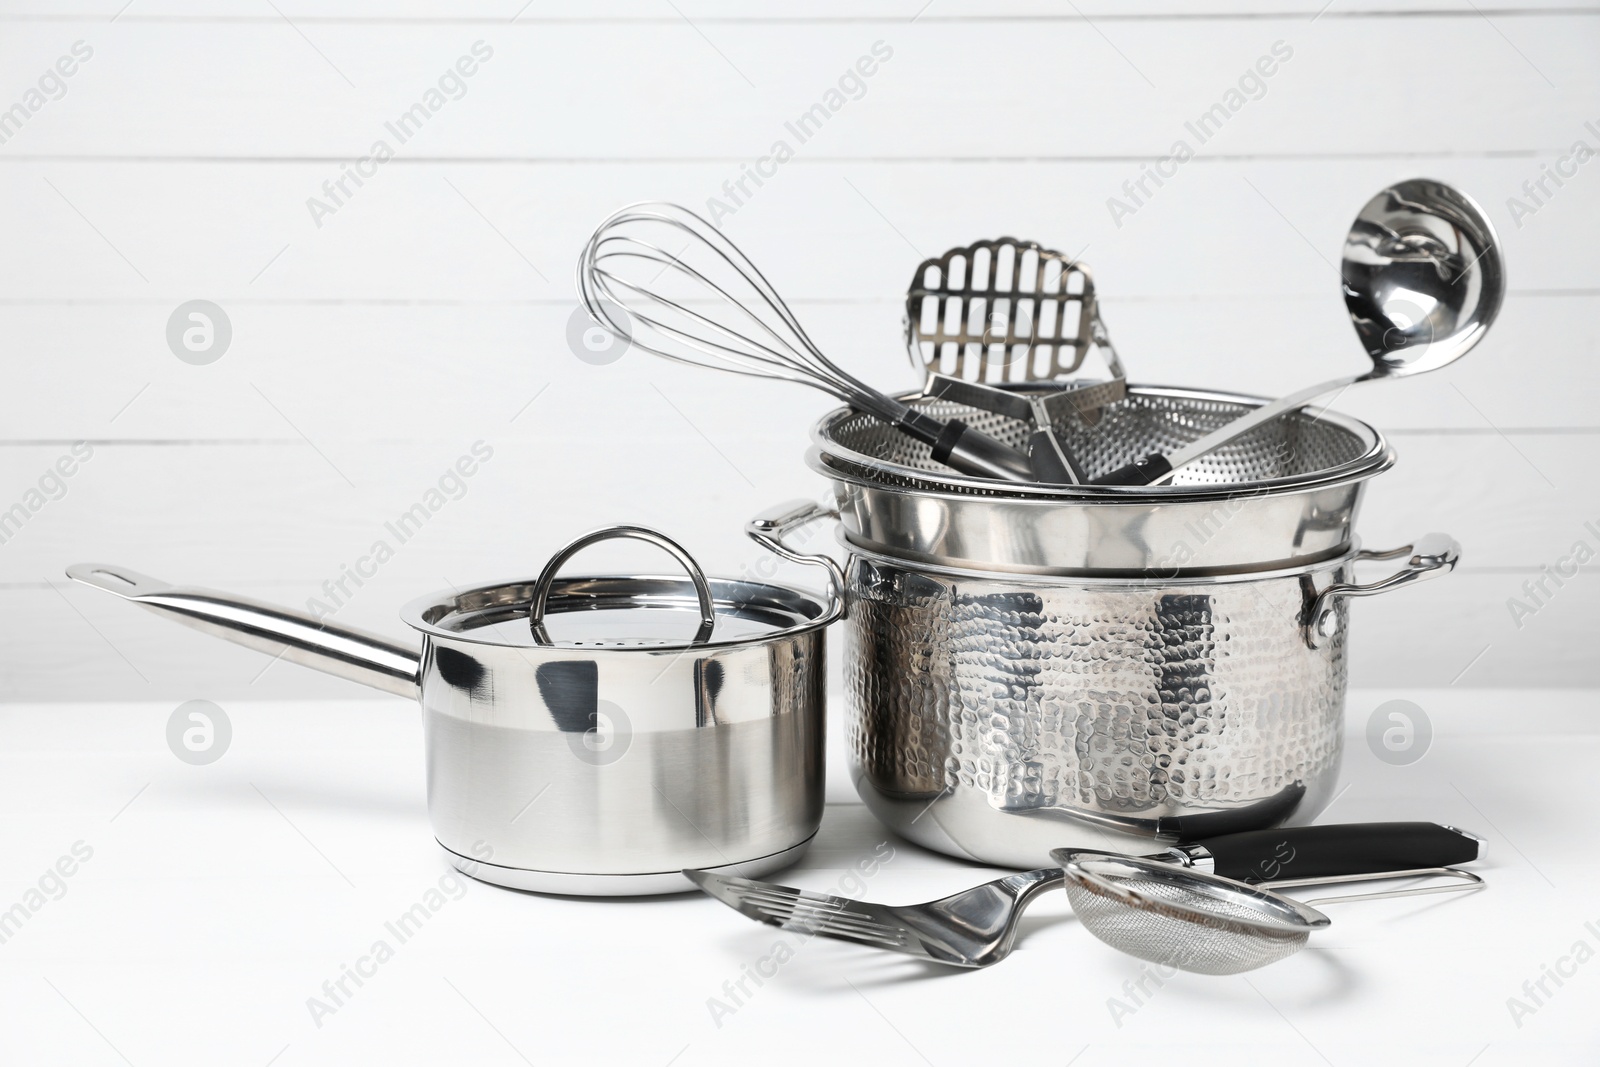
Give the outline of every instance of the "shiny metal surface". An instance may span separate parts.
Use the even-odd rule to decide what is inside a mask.
[[[1433,868],[1327,878],[1284,880],[1274,888],[1416,877],[1448,879],[1448,884],[1435,884],[1301,902],[1261,888],[1227,878],[1137,857],[1105,855],[1086,851],[1062,856],[1062,871],[1067,894],[1080,923],[1104,943],[1137,958],[1194,973],[1226,976],[1262,967],[1300,951],[1312,932],[1329,927],[1330,919],[1310,905],[1476,890],[1485,887],[1480,876],[1451,868]]]
[[[704,892],[753,920],[788,929],[867,945],[957,967],[984,968],[1005,959],[1014,947],[1020,919],[1031,902],[1045,892],[1063,884],[1064,876],[1059,865],[1006,876],[934,901],[914,905],[888,906],[757,881],[750,872],[684,871]],[[1208,871],[1212,858],[1202,844],[1172,846],[1155,858]]]
[[[992,965],[1009,955],[1014,945],[1018,921],[1029,903],[1045,892],[1062,884],[1063,874],[1057,867],[1010,875],[936,901],[918,905],[888,906],[806,891],[712,871],[683,871],[706,893],[751,919],[771,925],[888,950],[951,966],[977,968]]]
[[[826,416],[813,431],[816,444],[807,457],[812,468],[830,479],[848,541],[866,550],[937,564],[1034,574],[1117,573],[1161,578],[1293,566],[1343,554],[1350,547],[1366,480],[1391,467],[1396,458],[1381,434],[1363,422],[1345,416],[1293,414],[1188,470],[1184,485],[1075,490],[1062,487],[998,493],[994,484],[938,475],[949,490],[930,489],[927,477],[938,469],[926,450],[860,412],[841,410]],[[1106,408],[1101,425],[1091,430],[1069,421],[1062,430],[1065,446],[1094,469],[1126,462],[1191,429],[1224,424],[1258,401],[1232,394],[1139,386],[1122,403]],[[1006,441],[1021,442],[1027,433],[1026,422],[920,399],[943,414],[968,420]]]
[[[838,513],[821,507],[809,499],[797,498],[776,506],[746,524],[746,535],[775,554],[793,562],[821,567],[829,578],[830,611],[821,621],[825,624],[847,615],[846,580],[842,567],[829,556],[804,553],[790,548],[782,539],[798,528],[815,521],[838,517]]]
[[[1156,481],[1172,480],[1176,472],[1285,413],[1338,394],[1359,382],[1403,377],[1439,369],[1460,358],[1480,341],[1498,314],[1507,282],[1494,227],[1475,201],[1444,183],[1416,178],[1384,189],[1365,205],[1351,227],[1344,248],[1341,269],[1344,296],[1354,326],[1373,367],[1365,373],[1312,386],[1262,406],[1231,424],[1190,442],[1166,456],[1173,470]]]
[[[1478,343],[1499,313],[1506,285],[1504,265],[1494,228],[1477,202],[1443,182],[1412,178],[1381,191],[1362,208],[1348,234],[1342,256],[1343,290],[1351,319],[1364,348],[1375,364],[1371,377],[1399,377],[1434,370],[1451,363]]]
[[[1348,600],[1337,596],[1326,603],[1329,621],[1313,648],[1307,636],[1308,613],[1324,589],[1353,583],[1354,554],[1274,572],[1179,579],[1008,576],[937,568],[853,549],[846,566],[851,611],[845,625],[846,733],[853,779],[868,807],[893,830],[927,848],[1016,869],[1040,866],[1051,848],[1065,846],[1146,852],[1165,826],[1230,816],[1229,831],[1309,822],[1332,798],[1341,757]]]
[[[82,563],[69,566],[65,571],[71,579],[111,593],[189,627],[291,662],[407,698],[417,694],[419,662],[416,648],[350,627],[331,627],[301,612],[234,595],[196,587],[179,587],[116,564]]]
[[[1186,494],[1221,496],[1247,491],[1292,490],[1360,476],[1382,460],[1384,441],[1373,427],[1346,416],[1301,414],[1270,426],[1186,471],[1172,486],[1108,486],[1014,485],[963,476],[934,461],[928,448],[896,434],[873,415],[842,408],[826,415],[813,430],[813,442],[824,454],[865,468],[864,474],[881,482],[937,492],[1025,498],[1156,502],[1182,498]],[[1066,410],[1059,411],[1056,431],[1085,469],[1094,475],[1147,454],[1177,448],[1199,433],[1227,426],[1262,403],[1262,398],[1212,390],[1134,384],[1123,402],[1104,408],[1102,425],[1090,429]],[[907,394],[901,397],[909,406],[941,419],[957,418],[1014,447],[1026,440],[1029,424],[1012,413],[991,412],[931,396]],[[1008,386],[1011,390],[1027,394],[1028,387]]]
[[[712,579],[708,584],[723,636],[701,645],[627,641],[559,647],[538,644],[527,623],[535,582],[515,581],[423,598],[404,608],[403,618],[424,637],[421,652],[294,612],[207,590],[175,588],[109,565],[78,565],[68,574],[223,638],[392,692],[419,696],[423,714],[430,819],[436,839],[473,877],[519,888],[607,895],[689,890],[679,871],[687,866],[767,871],[792,858],[817,829],[823,804],[825,669],[824,629],[843,607],[782,586]],[[548,622],[553,630],[564,615],[589,622],[647,612],[697,615],[697,591],[691,578],[618,576],[553,578]]]
[[[904,323],[908,353],[927,374],[926,394],[944,396],[983,410],[1005,413],[1011,396],[989,387],[990,383],[1057,381],[1078,371],[1092,342],[1102,353],[1111,381],[1071,385],[1058,396],[1085,424],[1097,424],[1102,406],[1122,399],[1126,391],[1125,372],[1103,322],[1088,266],[1033,242],[1006,237],[951,250],[918,266],[908,291]],[[1034,470],[1056,483],[1081,484],[1086,480],[1083,470],[1055,432],[1057,416],[1042,398],[1034,397],[1024,417],[1032,424],[1027,450]]]
[[[1126,377],[1101,317],[1089,266],[1034,242],[1004,237],[950,250],[920,263],[908,288],[904,324],[907,348],[914,364],[928,372],[979,382],[1049,381],[1069,377],[1081,367],[1091,343],[1099,348],[1114,379]]]
[[[992,386],[935,374],[930,376],[925,391],[927,396],[1027,421],[1031,427],[1027,447],[1030,462],[1036,467],[1051,466],[1051,483],[1077,485],[1086,482],[1086,475],[1076,461],[1062,446],[1054,431],[1054,417],[1044,401],[1044,394],[1010,391]],[[1121,397],[1126,388],[1119,378],[1117,396],[1099,400],[1088,399],[1103,396],[1107,382],[1062,390],[1061,395],[1069,396],[1083,407],[1074,409],[1087,419],[1091,413],[1097,421],[1099,405]]]
[[[541,871],[512,867],[503,867],[458,854],[440,845],[440,851],[444,859],[463,872],[480,880],[508,888],[538,893],[603,897],[621,897],[680,893],[690,886],[683,871],[670,871],[647,874],[604,875]],[[710,869],[717,872],[740,876],[757,877],[792,866],[802,857],[813,838],[808,837],[804,841],[774,854]]]
[[[930,418],[861,381],[828,358],[807,334],[790,308],[753,262],[715,226],[689,209],[669,203],[649,202],[628,206],[607,217],[589,238],[576,269],[579,294],[586,311],[597,324],[644,351],[687,365],[807,385],[884,419],[887,425],[932,447],[954,467],[984,478],[1027,483],[1038,480],[1025,453],[961,425]]]
[[[429,634],[423,659],[422,696],[430,816],[436,838],[450,851],[467,856],[487,845],[494,865],[535,872],[609,876],[655,876],[692,863],[726,867],[786,850],[813,835],[822,813],[825,631],[813,625],[733,645],[685,649],[645,647],[548,648],[493,644]],[[751,610],[735,598],[743,590],[712,580],[719,607]],[[663,594],[692,598],[688,581],[660,579]],[[577,579],[557,579],[555,593],[563,596]],[[467,595],[493,598],[493,587]]]
[[[835,477],[833,489],[847,544],[865,550],[936,565],[1035,575],[1119,574],[1163,579],[1294,566],[1342,554],[1353,541],[1365,484],[1354,482],[1291,493],[1182,500],[1160,505],[1111,506],[1086,502],[937,495],[865,482],[813,452],[813,468]]]
[[[632,539],[655,545],[666,551],[684,567],[692,582],[700,617],[699,626],[690,640],[690,644],[704,644],[713,634],[717,615],[712,595],[706,577],[697,563],[682,546],[658,531],[645,527],[626,525],[618,525],[597,530],[578,537],[560,550],[549,560],[535,581],[528,613],[528,623],[531,633],[540,644],[552,644],[544,625],[553,581],[563,565],[576,553],[594,544],[613,539]]]
[[[1098,423],[1101,407],[1122,400],[1128,390],[1125,380],[1056,382],[1047,387],[1023,388],[968,381],[936,373],[929,375],[921,396],[929,400],[944,400],[1031,424],[1036,434],[1040,426],[1050,428],[1052,441],[1059,447],[1054,434],[1055,424],[1069,417],[1075,417],[1089,426]]]
[[[1461,547],[1453,537],[1433,532],[1418,540],[1415,544],[1388,551],[1358,551],[1355,558],[1359,560],[1383,560],[1408,557],[1407,563],[1402,569],[1379,581],[1366,584],[1335,584],[1323,590],[1307,611],[1305,628],[1308,644],[1313,648],[1333,630],[1337,623],[1330,605],[1335,599],[1376,595],[1406,584],[1453,570],[1461,556]]]
[[[1049,853],[1054,866],[1004,877],[937,900],[915,905],[888,906],[753,880],[747,872],[684,871],[704,892],[751,919],[774,926],[867,945],[957,967],[987,967],[1007,957],[1014,947],[1020,918],[1033,899],[1065,881],[1063,867],[1083,850],[1056,848]],[[1417,843],[1413,824],[1371,823],[1274,831],[1272,858],[1265,863],[1253,849],[1258,835],[1220,836],[1179,844],[1157,854],[1139,858],[1277,887],[1357,880],[1356,873],[1379,869],[1381,879],[1414,875],[1425,854],[1442,855],[1435,843]],[[1325,850],[1316,862],[1324,873],[1320,878],[1282,879],[1278,856],[1295,856],[1297,849],[1308,846],[1314,856],[1323,831],[1354,831],[1357,847]],[[1218,871],[1213,848],[1232,858]],[[1405,841],[1400,851],[1385,845]],[[1401,890],[1391,895],[1408,895],[1416,890]]]

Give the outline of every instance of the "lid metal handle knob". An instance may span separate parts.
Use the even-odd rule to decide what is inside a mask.
[[[535,581],[528,615],[531,634],[540,645],[552,644],[544,624],[551,588],[560,569],[576,553],[599,542],[616,539],[631,539],[653,544],[672,555],[684,569],[693,583],[701,615],[701,623],[690,644],[703,644],[711,637],[716,621],[715,605],[709,584],[702,569],[680,544],[658,531],[647,527],[623,524],[594,530],[575,539],[551,557]]]

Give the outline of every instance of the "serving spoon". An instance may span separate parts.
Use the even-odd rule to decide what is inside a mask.
[[[1505,273],[1495,231],[1480,207],[1470,198],[1440,181],[1413,178],[1382,190],[1361,209],[1345,240],[1341,269],[1343,294],[1354,328],[1373,365],[1370,371],[1317,384],[1263,405],[1170,454],[1152,454],[1091,481],[1100,485],[1153,485],[1167,481],[1178,470],[1275,418],[1366,381],[1398,378],[1434,371],[1459,359],[1480,341],[1499,312],[1505,289]]]

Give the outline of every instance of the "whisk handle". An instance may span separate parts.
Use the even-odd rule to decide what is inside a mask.
[[[967,474],[1016,482],[1036,483],[1042,480],[1034,470],[1027,455],[980,431],[975,430],[959,420],[943,420],[916,410],[888,396],[866,392],[852,399],[854,406],[868,411],[909,435],[929,445],[934,460]]]
[[[1248,882],[1363,874],[1421,868],[1446,867],[1478,859],[1481,839],[1455,828],[1427,822],[1387,822],[1325,825],[1245,832],[1205,840],[1199,844],[1211,857],[1215,874]]]
[[[958,420],[950,420],[933,448],[933,458],[965,473],[1017,482],[1033,483],[1039,481],[1026,455],[979,431],[975,430]]]

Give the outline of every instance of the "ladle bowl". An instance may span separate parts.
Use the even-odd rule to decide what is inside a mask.
[[[1448,185],[1431,179],[1411,179],[1382,190],[1363,207],[1347,234],[1341,266],[1345,301],[1356,332],[1375,369],[1365,378],[1396,377],[1436,370],[1460,358],[1480,341],[1500,310],[1505,287],[1503,262],[1492,226],[1476,202]]]

